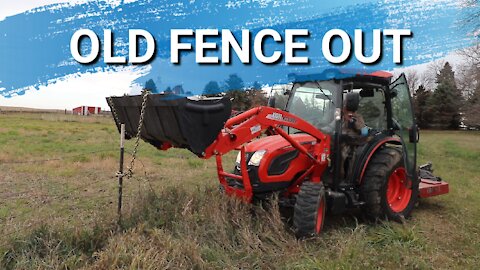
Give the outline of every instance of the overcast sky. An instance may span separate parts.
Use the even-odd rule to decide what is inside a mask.
[[[148,67],[142,70],[136,70],[127,67],[114,72],[99,72],[88,74],[82,74],[77,77],[70,77],[51,85],[45,86],[40,86],[39,90],[32,87],[23,95],[10,98],[5,98],[0,95],[0,106],[27,107],[45,109],[71,109],[80,105],[95,106],[106,108],[108,107],[104,97],[112,95],[122,95],[133,90],[137,90],[142,86],[131,84],[135,79],[139,78]],[[7,0],[0,0],[0,21],[4,20],[6,17],[21,13],[39,7],[50,4],[61,3],[77,4],[92,0],[75,0],[71,1],[63,0],[21,0],[17,1]],[[122,1],[120,0],[109,0],[113,5]]]
[[[0,105],[5,106],[26,107],[50,109],[71,109],[80,105],[99,106],[103,108],[108,108],[104,97],[112,95],[123,95],[124,93],[137,92],[142,86],[131,83],[150,69],[150,65],[143,68],[136,68],[128,67],[120,68],[116,71],[90,73],[67,77],[54,84],[42,86],[38,90],[31,87],[24,95],[7,98],[0,96]],[[66,3],[73,4],[86,2],[92,0],[75,0],[71,1],[59,0],[22,0],[18,1],[4,0],[0,0],[0,22],[6,17],[25,12],[31,9],[49,4],[62,3]],[[428,64],[425,64],[413,67],[421,72],[425,70]],[[123,1],[120,0],[106,0],[113,5],[117,5]],[[459,59],[451,54],[446,59],[454,62]],[[136,0],[126,0],[123,2],[133,2]]]
[[[15,1],[9,0],[0,0],[0,21],[5,19],[5,17],[14,15],[20,13],[22,13],[28,10],[38,7],[50,4],[66,2],[76,2],[78,1],[58,0],[19,0]]]

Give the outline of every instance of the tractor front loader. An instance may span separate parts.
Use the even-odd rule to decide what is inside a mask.
[[[392,82],[392,74],[385,72],[363,73],[328,70],[323,73],[307,75],[292,75],[291,89],[272,93],[268,106],[254,108],[231,118],[231,101],[225,98],[183,97],[167,94],[149,94],[143,104],[143,96],[125,96],[108,98],[117,127],[126,124],[126,138],[133,138],[137,133],[142,106],[145,105],[143,125],[140,134],[141,138],[161,150],[166,150],[172,147],[187,149],[199,157],[207,159],[215,156],[219,181],[226,194],[238,197],[247,202],[263,199],[273,194],[279,194],[282,202],[294,208],[293,222],[298,236],[310,236],[321,232],[327,211],[333,214],[339,214],[350,208],[361,208],[367,216],[373,219],[386,218],[399,221],[409,216],[418,199],[448,193],[448,184],[432,174],[431,164],[418,167],[416,163],[416,145],[419,139],[419,131],[415,123],[410,93],[404,75]],[[225,170],[222,161],[222,155],[234,150],[239,151],[233,169]]]

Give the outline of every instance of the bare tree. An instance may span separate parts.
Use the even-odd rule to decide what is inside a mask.
[[[436,88],[437,84],[437,77],[438,75],[445,65],[446,61],[444,59],[440,59],[429,63],[427,69],[424,74],[424,85],[428,90],[432,90]]]
[[[458,68],[459,80],[458,85],[467,101],[462,109],[464,113],[464,117],[463,121],[467,126],[480,128],[480,42],[477,42],[474,46],[461,50],[460,53],[464,60],[462,65]]]
[[[472,46],[459,51],[459,54],[464,57],[468,64],[475,66],[480,69],[480,41],[478,41]]]
[[[406,71],[405,74],[410,91],[414,93],[418,88],[421,84],[421,75],[419,75],[418,71],[413,69],[410,69]]]
[[[464,49],[459,52],[462,58],[462,64],[458,65],[457,70],[458,78],[457,83],[463,94],[466,100],[471,99],[475,93],[476,89],[480,88],[480,41],[477,45]]]

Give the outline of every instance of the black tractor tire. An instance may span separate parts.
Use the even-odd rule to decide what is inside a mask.
[[[322,231],[325,218],[326,206],[325,190],[322,183],[304,182],[301,186],[295,202],[293,219],[293,223],[295,230],[295,235],[299,238],[311,237],[317,235]]]
[[[388,146],[384,146],[376,150],[368,164],[360,186],[360,197],[365,203],[363,210],[364,214],[369,218],[375,220],[387,219],[399,222],[403,222],[405,218],[409,217],[416,203],[418,196],[418,179],[412,179],[405,181],[407,179],[404,159],[400,148]],[[390,186],[396,186],[390,183],[397,181],[396,189]]]

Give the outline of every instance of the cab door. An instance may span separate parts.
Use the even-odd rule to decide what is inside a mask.
[[[268,106],[282,110],[286,110],[287,103],[293,86],[292,84],[287,84],[281,85],[277,84],[272,87],[268,100]]]
[[[407,171],[411,179],[416,179],[416,145],[419,139],[418,128],[416,124],[412,100],[412,96],[410,91],[404,74],[401,74],[400,77],[390,84],[391,118],[391,126],[395,133],[397,135],[401,138],[403,146],[405,162]]]

